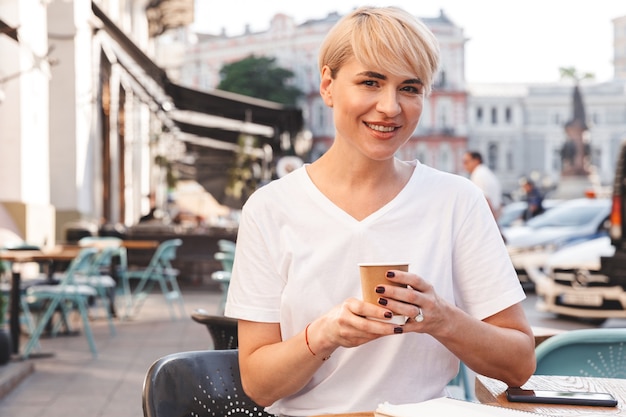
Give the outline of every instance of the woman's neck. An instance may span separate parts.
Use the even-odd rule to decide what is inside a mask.
[[[307,172],[312,181],[321,192],[336,205],[357,220],[362,220],[388,203],[401,191],[409,180],[414,169],[412,165],[393,158],[383,161],[346,159],[330,150],[327,153],[307,167]]]

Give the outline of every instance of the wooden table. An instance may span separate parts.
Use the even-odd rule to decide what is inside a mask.
[[[535,341],[535,346],[537,346],[549,338],[557,334],[561,333],[566,332],[566,330],[536,326],[532,326],[532,330],[534,335]]]
[[[102,248],[114,246],[121,246],[128,249],[146,250],[155,249],[159,246],[160,242],[157,240],[120,240],[122,241],[114,240],[101,240],[96,239],[75,245],[65,245],[65,247],[69,247],[73,246],[80,247],[91,247]]]
[[[124,247],[128,249],[145,249],[143,250],[155,249],[159,246],[160,242],[157,240],[123,240],[121,244]]]
[[[517,410],[537,413],[549,416],[587,416],[591,417],[612,416],[626,416],[626,379],[599,378],[587,377],[543,376],[535,375],[521,388],[532,389],[561,390],[568,391],[587,391],[610,392],[618,401],[618,407],[581,406],[516,403],[509,402],[506,398],[505,391],[507,387],[503,382],[482,376],[478,376],[476,380],[476,396],[480,403]],[[347,413],[326,415],[317,417],[379,417],[374,411]],[[525,415],[520,412],[520,416]]]
[[[475,382],[475,389],[476,397],[481,403],[549,415],[560,416],[577,416],[582,415],[605,416],[626,416],[626,379],[583,377],[553,376],[533,375],[530,380],[521,387],[527,389],[566,391],[585,391],[610,392],[618,401],[618,407],[579,406],[520,403],[509,402],[506,397],[505,391],[507,387],[505,383],[498,380],[478,375]]]
[[[80,250],[78,246],[58,246],[51,249],[39,250],[8,250],[0,251],[0,261],[7,261],[16,264],[30,262],[68,262],[74,259]],[[20,327],[19,315],[21,291],[21,274],[19,266],[12,267],[12,275],[10,295],[10,329],[13,346],[13,353],[18,355],[19,351]]]

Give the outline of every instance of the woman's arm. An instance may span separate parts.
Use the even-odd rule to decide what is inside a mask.
[[[277,400],[298,392],[306,385],[328,357],[339,347],[355,347],[383,336],[401,332],[402,327],[367,319],[364,316],[384,318],[390,310],[351,298],[321,317],[311,322],[307,329],[303,328],[301,332],[286,340],[281,340],[280,325],[276,323],[267,323],[239,320],[239,358],[242,382],[245,392],[260,406],[269,406]]]
[[[276,323],[263,323],[239,320],[238,328],[239,336],[239,355],[242,383],[245,392],[258,404],[262,406],[269,406],[276,400],[299,391],[310,379],[315,372],[323,364],[322,357],[314,357],[307,349],[303,331],[290,339],[282,343],[280,333],[280,325]],[[315,346],[313,336],[315,329],[309,328],[309,341],[311,347]],[[320,355],[329,354],[320,350]]]
[[[480,374],[501,380],[511,386],[520,386],[528,380],[535,370],[536,363],[534,353],[534,336],[526,318],[521,304],[515,304],[481,321],[469,315],[457,307],[439,298],[430,283],[414,274],[396,271],[395,276],[388,279],[408,284],[410,288],[402,288],[386,285],[383,297],[388,299],[387,307],[399,314],[415,317],[421,308],[424,318],[420,323],[411,318],[404,327],[405,332],[412,331],[430,334],[444,345],[470,368]]]

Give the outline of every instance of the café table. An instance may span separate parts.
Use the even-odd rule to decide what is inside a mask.
[[[44,263],[49,262],[53,263],[58,262],[69,262],[76,257],[80,249],[78,246],[68,245],[60,245],[53,248],[40,250],[4,250],[0,251],[0,261],[6,261],[12,263],[12,268],[10,296],[10,321],[9,326],[13,344],[13,354],[19,354],[20,324],[19,316],[20,312],[21,282],[21,273],[19,264],[30,262]]]
[[[537,346],[554,335],[566,332],[567,330],[552,328],[536,326],[532,326],[532,331],[534,335],[535,342],[535,346]]]
[[[509,402],[506,397],[506,384],[498,380],[479,375],[476,379],[475,386],[477,400],[483,404],[499,407],[535,413],[546,416],[588,416],[592,417],[611,416],[626,416],[626,379],[587,377],[550,376],[534,375],[521,388],[566,391],[586,391],[609,392],[618,400],[618,405],[613,407],[558,405],[519,403]],[[322,417],[378,417],[383,416],[372,411],[348,413],[327,414]],[[525,415],[520,412],[520,417]]]
[[[475,379],[475,393],[478,401],[485,404],[526,411],[552,416],[582,416],[587,415],[596,417],[605,415],[618,416],[626,416],[626,379],[571,376],[557,376],[533,375],[530,379],[522,388],[527,389],[561,391],[579,391],[610,392],[618,401],[618,405],[614,407],[582,406],[521,403],[509,402],[506,397],[506,384],[498,380],[479,375]]]
[[[155,249],[159,246],[160,242],[157,240],[123,240],[121,244],[124,247],[128,249],[145,250]]]
[[[148,250],[157,248],[160,243],[158,240],[116,240],[108,240],[106,237],[101,240],[98,238],[88,238],[90,239],[83,240],[79,242],[78,246],[83,247],[95,247],[100,248],[114,246],[121,246],[127,249],[144,250]],[[73,245],[64,245],[68,247]]]

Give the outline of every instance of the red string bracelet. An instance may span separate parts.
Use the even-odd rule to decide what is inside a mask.
[[[313,356],[317,357],[317,356],[313,351],[310,346],[308,338],[308,330],[311,323],[309,323],[305,328],[305,341],[308,349]],[[331,356],[332,355],[328,355],[327,357],[322,358],[322,361],[324,361],[328,360]]]

